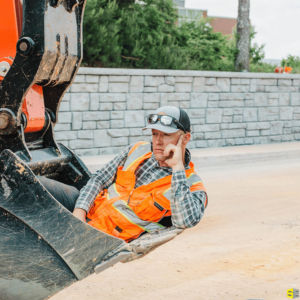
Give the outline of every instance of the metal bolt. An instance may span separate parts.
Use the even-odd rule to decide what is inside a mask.
[[[3,115],[0,115],[0,129],[5,129],[9,124],[9,120],[8,116],[4,115],[6,114],[1,114]]]
[[[21,51],[26,51],[28,46],[27,45],[25,42],[22,42],[19,47]]]
[[[6,72],[7,70],[8,69],[4,66],[3,65],[0,69],[2,72]]]

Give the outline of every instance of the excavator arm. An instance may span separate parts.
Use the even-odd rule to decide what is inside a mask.
[[[50,142],[55,148],[55,143],[47,138],[47,133],[57,122],[59,107],[62,97],[73,81],[82,60],[81,30],[85,1],[79,0],[23,1],[23,14],[21,14],[22,5],[19,0],[0,1],[0,17],[7,16],[6,25],[0,27],[1,44],[0,57],[1,82],[0,95],[1,102],[0,115],[0,137],[2,141],[0,150],[9,149],[16,151],[16,146],[8,145],[6,136],[15,134],[15,141],[11,144],[17,144],[25,156],[30,160],[30,154],[26,147],[25,143],[29,144],[33,142],[45,148]],[[24,24],[20,33],[21,22]]]
[[[0,42],[0,230],[0,299],[19,300],[39,300],[46,299],[73,283],[86,277],[95,272],[99,273],[118,262],[127,262],[140,258],[178,235],[183,230],[170,228],[147,234],[128,244],[121,240],[98,230],[76,218],[66,209],[46,190],[38,179],[36,175],[47,177],[75,187],[80,190],[90,178],[90,173],[79,157],[62,144],[57,144],[54,137],[53,128],[57,122],[60,102],[73,81],[82,60],[82,20],[86,0],[23,0],[23,4],[18,0],[0,1]]]
[[[18,0],[14,1],[7,1],[11,4],[15,3],[16,19],[17,22],[14,29],[14,35],[10,37],[6,48],[4,41],[3,49],[0,53],[0,63],[13,58],[13,63],[7,69],[1,85],[0,96],[2,105],[6,110],[6,114],[9,115],[9,120],[5,122],[1,117],[4,113],[3,108],[0,109],[1,129],[1,134],[6,135],[12,133],[23,123],[23,127],[27,122],[22,122],[21,117],[22,108],[24,100],[34,85],[40,86],[41,89],[36,88],[43,96],[46,110],[50,111],[53,123],[57,123],[57,116],[61,99],[73,80],[76,74],[82,59],[81,26],[85,1],[81,0],[76,0],[32,1],[24,1],[23,12],[23,28],[19,38],[15,35],[19,32],[19,25],[20,13],[17,15],[20,5]],[[2,1],[1,14],[5,14],[7,3]],[[15,50],[9,47],[14,43]],[[39,131],[42,129],[37,127],[35,131]],[[5,27],[2,31],[7,31]]]

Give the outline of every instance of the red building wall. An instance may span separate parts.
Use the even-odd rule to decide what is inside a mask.
[[[215,17],[211,17],[213,18],[210,22],[214,32],[220,32],[224,35],[232,35],[233,33],[233,29],[236,27],[237,23],[237,19],[231,18]]]

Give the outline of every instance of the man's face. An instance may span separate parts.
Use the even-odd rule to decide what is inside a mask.
[[[169,158],[163,155],[165,147],[170,143],[176,145],[178,143],[180,136],[184,133],[180,130],[174,133],[165,133],[161,131],[154,129],[152,129],[152,134],[153,152],[157,161],[164,161]]]

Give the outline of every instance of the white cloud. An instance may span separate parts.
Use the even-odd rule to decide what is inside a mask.
[[[266,44],[265,48],[266,58],[280,59],[287,56],[289,54],[300,56],[300,42],[298,36],[299,36],[300,22],[300,0],[250,0],[250,14],[251,22],[255,27],[257,32],[256,41],[260,44]],[[237,17],[238,7],[238,0],[186,0],[186,7],[202,9],[207,9],[209,16]]]

